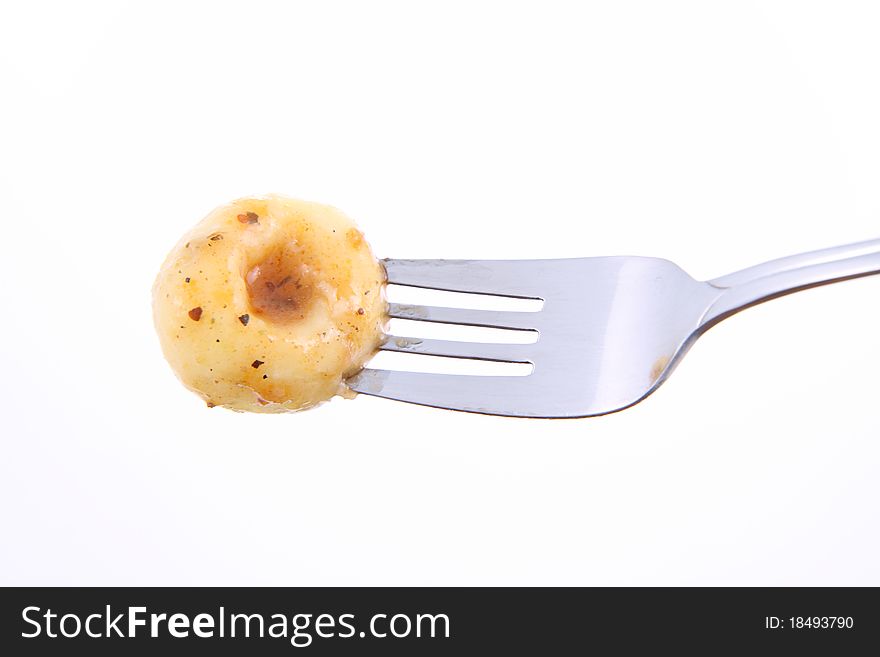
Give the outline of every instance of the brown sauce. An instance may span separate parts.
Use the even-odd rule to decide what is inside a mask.
[[[250,304],[253,313],[267,320],[282,324],[296,321],[303,318],[307,314],[309,305],[313,297],[314,287],[311,273],[299,260],[296,255],[285,249],[276,249],[258,263],[251,266],[245,277]]]

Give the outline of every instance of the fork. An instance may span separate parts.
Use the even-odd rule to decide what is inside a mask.
[[[474,310],[461,308],[389,304],[390,318],[537,332],[537,341],[532,344],[479,343],[386,336],[380,350],[532,365],[532,373],[526,376],[485,376],[423,373],[366,368],[346,381],[358,393],[446,409],[494,415],[539,418],[580,418],[624,410],[651,395],[668,377],[699,336],[720,321],[745,308],[804,289],[880,273],[880,243],[879,239],[781,258],[707,281],[697,281],[669,260],[647,257],[601,257],[535,260],[383,260],[389,284],[446,291],[544,301],[538,312]]]

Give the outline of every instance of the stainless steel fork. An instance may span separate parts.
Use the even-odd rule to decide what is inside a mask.
[[[880,239],[777,259],[705,282],[696,281],[669,260],[645,257],[602,257],[550,260],[385,260],[389,284],[439,290],[541,300],[544,304],[539,312],[510,312],[389,304],[390,318],[538,332],[534,344],[496,344],[388,337],[380,349],[450,357],[532,364],[532,373],[526,376],[476,376],[365,369],[347,381],[355,392],[440,408],[504,416],[543,418],[570,418],[594,416],[622,410],[643,400],[664,382],[697,338],[716,323],[747,307],[803,289],[880,273]]]

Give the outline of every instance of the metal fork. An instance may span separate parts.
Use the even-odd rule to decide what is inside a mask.
[[[602,257],[548,260],[384,260],[389,284],[544,301],[539,312],[513,312],[389,304],[390,318],[538,332],[538,340],[532,344],[490,344],[387,336],[381,350],[533,365],[532,373],[526,376],[478,376],[365,369],[347,381],[355,392],[440,408],[495,415],[540,418],[570,418],[594,416],[622,410],[646,398],[664,382],[697,338],[713,325],[747,307],[803,289],[880,273],[880,239],[777,259],[708,281],[698,282],[669,260],[645,257]]]

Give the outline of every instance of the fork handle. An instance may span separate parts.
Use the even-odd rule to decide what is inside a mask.
[[[771,299],[809,288],[880,273],[880,239],[867,241],[785,257],[751,267],[708,281],[710,285],[719,288],[723,291],[705,314],[703,325],[711,325],[743,309]]]

